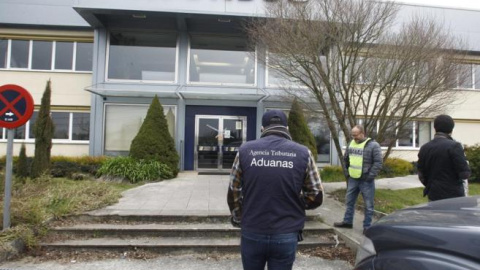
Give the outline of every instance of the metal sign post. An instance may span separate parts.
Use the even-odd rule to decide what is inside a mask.
[[[0,87],[0,127],[7,128],[7,147],[5,179],[4,207],[3,212],[3,230],[10,228],[10,208],[12,184],[13,151],[14,128],[24,125],[30,118],[33,113],[34,105],[33,99],[28,91],[17,85],[10,85],[4,85]]]
[[[5,181],[4,200],[3,223],[3,230],[10,228],[10,204],[11,200],[12,178],[13,156],[13,149],[14,129],[7,129],[7,149],[6,162]]]

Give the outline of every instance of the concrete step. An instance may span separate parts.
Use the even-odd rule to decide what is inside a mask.
[[[238,252],[240,248],[240,238],[224,237],[207,238],[203,237],[191,237],[187,238],[177,237],[139,237],[130,239],[110,238],[97,238],[81,240],[67,240],[40,244],[43,250],[51,252],[58,251],[69,251],[73,250],[78,251],[118,251],[141,250],[147,250],[165,254],[207,253],[212,252]],[[299,245],[299,250],[317,247],[329,247],[338,245],[332,233],[328,235],[312,236],[304,239]]]
[[[70,239],[79,238],[117,237],[127,238],[140,237],[231,237],[240,237],[240,230],[226,223],[199,223],[187,224],[183,223],[177,224],[146,224],[142,223],[138,224],[87,223],[63,227],[56,227],[51,229],[49,233],[50,237],[54,239],[59,238],[66,237]],[[332,228],[316,221],[307,221],[305,224],[304,237],[327,234],[333,232]]]
[[[186,223],[190,224],[195,223],[229,223],[230,216],[224,215],[197,215],[199,216],[191,215],[154,215],[132,214],[127,215],[109,214],[80,214],[82,215],[71,216],[67,218],[77,223],[158,223],[171,224]],[[318,214],[310,213],[306,217],[306,221],[317,221],[321,220]]]

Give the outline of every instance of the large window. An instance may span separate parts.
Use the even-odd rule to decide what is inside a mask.
[[[396,133],[398,134],[398,138],[393,147],[400,148],[420,148],[424,144],[431,140],[431,122],[425,121],[411,121],[406,124],[402,129],[398,130],[395,129],[395,123],[390,124],[386,128],[384,139],[385,140],[377,142],[383,147],[387,147],[394,138]],[[376,139],[376,135],[378,132],[379,125],[377,124],[375,129],[372,134],[367,134],[367,136]],[[359,124],[363,124],[363,119],[359,119]]]
[[[51,116],[55,127],[55,133],[54,131],[53,141],[81,141],[88,142],[89,138],[90,113],[84,112],[51,112]],[[31,140],[35,139],[33,128],[39,112],[35,111],[29,121],[24,125],[15,129],[14,135],[14,139],[21,140]],[[7,139],[4,131],[2,139]]]
[[[173,34],[164,34],[140,32],[111,32],[110,37],[108,68],[108,78],[113,79],[147,81],[161,81],[174,82],[176,77],[176,51],[177,37]]]
[[[248,49],[246,38],[234,37],[222,37],[193,35],[190,40],[190,51],[189,82],[192,83],[223,84],[240,84],[255,85],[255,80],[256,67],[253,52]]]
[[[149,106],[147,105],[131,105],[107,104],[105,110],[105,150],[106,154],[115,154],[128,152],[132,141],[137,134],[147,114]],[[174,106],[163,105],[164,112],[170,134],[174,137],[175,131],[176,107]]]
[[[93,43],[77,42],[30,40],[10,40],[10,54],[9,51],[9,40],[0,40],[0,68],[5,68],[33,70],[59,70],[84,72],[84,71],[92,71]],[[75,65],[73,64],[75,59]]]

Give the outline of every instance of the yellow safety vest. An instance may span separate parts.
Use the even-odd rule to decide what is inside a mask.
[[[360,178],[362,175],[363,155],[363,151],[366,144],[370,139],[371,138],[367,138],[366,140],[359,144],[354,141],[356,140],[352,140],[349,146],[348,152],[349,156],[349,169],[348,167],[349,174],[351,178]]]

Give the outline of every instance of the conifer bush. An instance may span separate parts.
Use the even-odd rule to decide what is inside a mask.
[[[288,123],[289,131],[292,137],[293,141],[304,145],[310,149],[315,160],[316,160],[317,156],[317,148],[314,136],[308,127],[307,123],[304,116],[303,111],[300,105],[296,99],[295,99],[292,104],[288,119]]]
[[[130,157],[139,160],[152,160],[157,161],[168,166],[175,176],[178,174],[178,167],[179,157],[175,147],[174,141],[168,130],[168,125],[163,110],[163,108],[157,96],[155,96],[149,108],[146,116],[138,133],[131,143],[130,152]]]
[[[54,134],[54,126],[53,121],[50,115],[51,93],[51,81],[49,80],[47,84],[41,100],[41,106],[36,120],[33,129],[35,137],[35,150],[34,159],[32,165],[31,174],[32,178],[37,178],[43,174],[49,174],[50,164],[50,159],[52,143],[52,139]]]
[[[22,143],[19,156],[17,161],[16,168],[16,174],[20,179],[25,180],[29,175],[28,160],[27,162],[26,148],[24,143]]]

